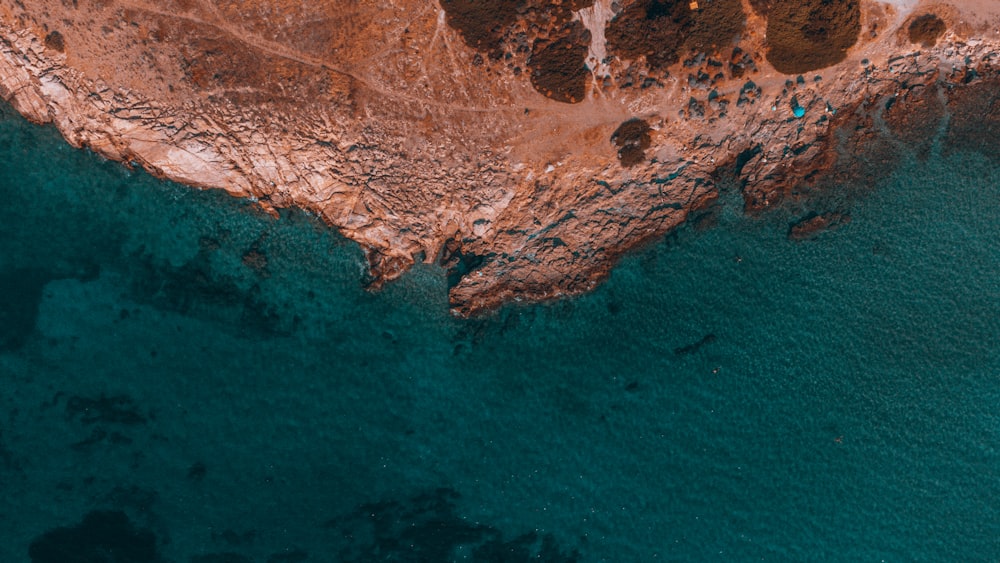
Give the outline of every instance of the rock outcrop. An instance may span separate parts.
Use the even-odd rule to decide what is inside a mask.
[[[974,2],[885,4],[867,0],[793,1],[541,0],[348,2],[269,0],[0,0],[0,94],[31,121],[54,124],[71,144],[198,188],[218,188],[271,209],[294,205],[311,211],[366,249],[374,287],[401,275],[419,259],[448,266],[453,312],[465,316],[515,300],[538,300],[587,291],[601,281],[621,253],[669,231],[716,200],[719,176],[736,173],[750,214],[822,195],[847,178],[887,172],[902,142],[931,143],[940,140],[970,144],[971,124],[963,129],[963,96],[995,112],[1000,12]],[[844,210],[816,209],[814,216],[841,217]]]

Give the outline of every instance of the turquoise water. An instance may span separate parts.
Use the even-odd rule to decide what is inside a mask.
[[[378,294],[365,293],[361,251],[301,211],[271,219],[246,202],[159,181],[65,145],[52,129],[28,125],[5,107],[0,125],[0,290],[0,484],[0,562],[153,561],[202,563],[327,561],[657,561],[688,560],[997,561],[1000,547],[1000,168],[978,154],[960,154],[911,162],[853,206],[851,223],[803,244],[786,241],[787,217],[744,219],[729,192],[717,228],[683,231],[626,259],[600,289],[587,296],[546,305],[509,308],[487,318],[465,321],[448,316],[445,272],[424,265]]]

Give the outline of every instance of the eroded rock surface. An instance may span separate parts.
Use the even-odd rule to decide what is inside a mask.
[[[375,287],[404,273],[416,260],[439,261],[448,267],[453,312],[465,316],[515,299],[536,300],[587,291],[600,281],[623,252],[674,228],[716,200],[718,179],[736,173],[751,214],[789,203],[803,207],[802,217],[846,217],[828,194],[847,179],[888,173],[904,142],[978,147],[983,112],[996,135],[1000,12],[979,1],[932,2],[672,0],[333,1],[309,0],[0,0],[0,94],[32,121],[54,123],[70,143],[198,188],[223,188],[234,196],[253,198],[267,209],[294,205],[310,210],[366,249]]]

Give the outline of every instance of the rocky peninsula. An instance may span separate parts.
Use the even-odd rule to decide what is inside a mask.
[[[801,217],[788,230],[797,241],[850,221],[844,186],[869,186],[896,167],[904,150],[926,158],[941,150],[981,150],[995,157],[1000,135],[1000,4],[988,1],[868,0],[368,0],[0,0],[0,95],[34,122],[54,124],[70,144],[181,183],[252,199],[267,211],[293,206],[308,210],[366,249],[373,288],[401,275],[418,261],[436,261],[448,268],[452,311],[467,316],[515,300],[541,300],[588,291],[601,281],[622,254],[689,221],[710,224],[721,184],[738,185],[750,215],[786,205]]]

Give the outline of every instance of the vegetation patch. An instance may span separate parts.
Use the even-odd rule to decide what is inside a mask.
[[[609,52],[623,59],[635,59],[645,57],[648,66],[654,70],[663,69],[679,61],[682,47],[688,37],[693,24],[689,3],[685,0],[640,0],[625,7],[622,12],[609,22],[605,33]]]
[[[44,39],[45,46],[59,52],[65,52],[65,41],[63,35],[58,31],[54,30],[46,35]]]
[[[742,35],[745,28],[745,16],[740,0],[713,0],[709,2],[699,1],[699,9],[691,13],[691,24],[689,34],[683,45],[683,50],[701,53],[714,53],[727,49],[735,44]]]
[[[622,123],[612,135],[611,140],[618,148],[618,156],[622,166],[627,167],[642,163],[645,159],[645,151],[651,144],[650,128],[647,122],[641,119],[634,118]]]
[[[752,9],[759,15],[767,17],[768,13],[768,10],[771,0],[749,0]]]
[[[550,42],[535,41],[528,64],[531,69],[531,83],[536,90],[547,97],[561,102],[578,103],[585,99],[590,72],[584,63],[589,50],[590,34],[578,21],[565,26],[560,37]]]
[[[481,0],[441,0],[447,23],[459,32],[465,43],[477,52],[473,59],[474,66],[484,65],[486,58],[495,63],[504,62],[515,76],[519,76],[523,65],[528,66],[531,84],[539,93],[557,101],[575,103],[584,100],[590,73],[585,64],[591,38],[590,33],[579,21],[573,21],[573,12],[593,6],[593,0],[571,0],[555,3],[539,0],[499,0],[485,2]]]
[[[467,45],[476,50],[489,52],[499,50],[506,30],[517,21],[518,15],[526,10],[528,3],[524,0],[441,0],[441,6],[445,10],[447,23],[459,32]]]
[[[918,43],[925,47],[933,47],[936,43],[938,39],[945,31],[947,27],[944,21],[934,14],[924,14],[914,19],[911,23],[908,29],[909,38],[912,43]]]
[[[651,70],[662,70],[675,63],[686,53],[714,53],[726,48],[738,40],[745,28],[745,17],[740,0],[715,0],[699,3],[697,9],[692,10],[690,0],[639,0],[627,5],[609,24],[605,32],[609,51],[623,59],[637,59],[644,56]]]
[[[861,28],[860,19],[860,5],[858,0],[770,0],[767,5],[767,37],[768,41],[767,60],[780,72],[787,74],[800,74],[834,65],[845,59],[847,50],[856,43]]]

